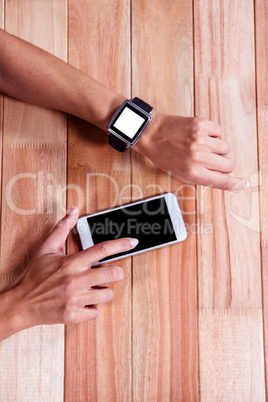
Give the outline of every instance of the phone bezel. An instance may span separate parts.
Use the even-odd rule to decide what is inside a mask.
[[[124,258],[139,254],[156,249],[179,242],[184,241],[187,237],[187,232],[185,226],[176,196],[171,192],[160,195],[151,197],[117,207],[108,209],[79,218],[77,224],[77,231],[79,235],[81,243],[83,249],[86,249],[95,245],[92,238],[87,221],[87,218],[90,217],[100,215],[130,206],[135,205],[146,202],[156,199],[164,197],[166,202],[167,207],[176,236],[176,240],[135,252],[133,248],[133,252],[124,256],[113,258],[112,257],[103,262],[98,262],[93,265],[96,266],[101,264],[108,263]]]

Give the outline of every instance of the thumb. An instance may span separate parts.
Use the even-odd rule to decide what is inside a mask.
[[[219,188],[223,190],[227,190],[232,192],[236,192],[247,189],[250,185],[250,184],[246,179],[242,178],[225,175],[222,175],[220,180],[218,184],[219,184],[218,187]]]
[[[246,189],[250,186],[250,184],[246,179],[227,175],[217,172],[206,169],[203,171],[200,170],[202,174],[202,182],[196,184],[199,184],[206,185],[211,187],[234,192],[240,191]]]
[[[44,243],[42,247],[42,251],[49,253],[63,253],[64,245],[68,235],[70,231],[75,225],[78,219],[79,213],[78,207],[72,205],[72,207],[67,214],[63,219],[59,221],[47,239]]]

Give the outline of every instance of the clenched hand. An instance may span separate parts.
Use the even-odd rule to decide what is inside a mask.
[[[217,188],[225,190],[238,191],[247,188],[250,184],[243,178],[234,177],[227,175],[234,170],[234,163],[232,159],[227,156],[230,152],[231,148],[228,142],[224,141],[222,137],[222,129],[217,123],[196,117],[192,118],[188,117],[168,115],[157,112],[154,112],[152,121],[135,146],[134,149],[150,159],[160,168],[165,171],[169,172],[176,177],[187,183],[198,184]]]

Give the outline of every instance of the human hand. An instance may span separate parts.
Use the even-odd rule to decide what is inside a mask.
[[[115,265],[110,265],[91,270],[91,265],[104,257],[132,249],[137,245],[136,239],[126,238],[103,242],[88,249],[69,256],[63,255],[64,244],[68,234],[77,222],[79,212],[76,206],[69,214],[60,221],[17,280],[12,284],[6,293],[9,297],[8,310],[13,314],[16,309],[16,329],[12,333],[35,325],[60,323],[69,324],[79,323],[96,318],[98,314],[96,304],[111,301],[113,297],[113,290],[101,284],[122,280],[124,276],[123,270]],[[0,340],[5,338],[1,333],[1,324],[0,327]]]
[[[230,176],[227,174],[232,172],[234,168],[234,161],[227,156],[231,149],[230,145],[222,139],[222,131],[220,126],[214,122],[196,117],[188,117],[168,115],[157,112],[154,112],[152,121],[137,143],[133,148],[138,152],[149,158],[161,169],[170,173],[181,180],[186,183],[197,184],[213,187],[225,190],[238,191],[246,188],[250,185],[245,179]]]

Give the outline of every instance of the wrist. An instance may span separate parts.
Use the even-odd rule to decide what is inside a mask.
[[[18,332],[36,325],[33,321],[30,310],[28,301],[24,291],[22,291],[20,284],[23,274],[18,279],[2,291],[0,293],[0,341]]]
[[[109,94],[109,96],[105,98],[102,109],[103,111],[100,115],[98,124],[95,124],[107,133],[107,127],[113,116],[117,110],[120,106],[127,98],[114,92]]]
[[[157,132],[159,131],[161,124],[163,116],[163,114],[157,111],[153,110],[152,115],[152,119],[151,121],[137,142],[133,147],[134,150],[139,153],[145,156],[147,156],[148,155],[151,148]]]
[[[92,89],[90,92],[90,88],[86,91],[87,95],[86,106],[83,116],[78,116],[86,120],[92,124],[98,127],[107,133],[107,128],[108,124],[112,118],[116,111],[120,106],[127,98],[106,87],[99,83],[97,83],[98,89],[95,93],[94,102],[92,100]],[[92,84],[92,79],[88,77],[88,83],[90,87]]]

